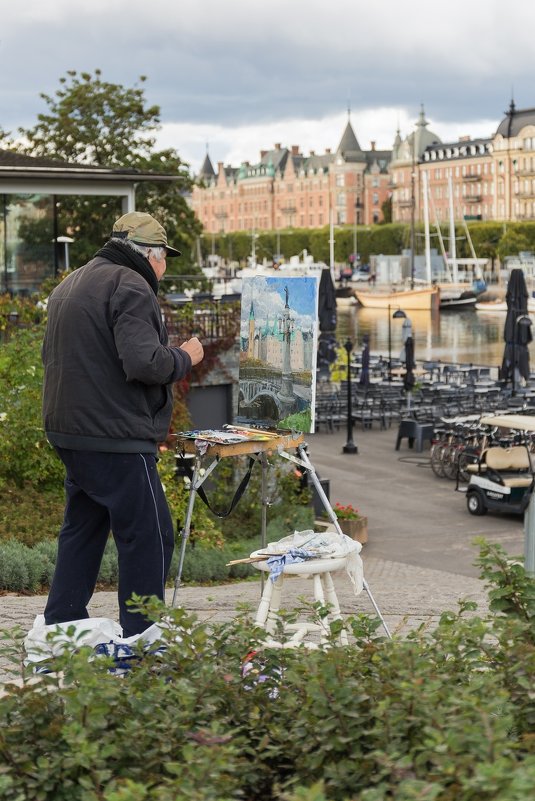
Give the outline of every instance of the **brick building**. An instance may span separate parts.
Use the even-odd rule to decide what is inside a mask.
[[[292,228],[318,228],[329,224],[331,208],[334,224],[372,224],[383,220],[382,205],[391,195],[388,167],[392,151],[377,150],[372,141],[370,150],[362,151],[349,119],[335,153],[329,149],[323,154],[310,153],[305,156],[297,145],[285,149],[279,142],[272,150],[261,151],[259,160],[255,165],[245,161],[240,167],[225,166],[221,161],[215,171],[208,153],[199,174],[191,198],[192,207],[207,232],[216,234],[237,231],[274,231]]]
[[[535,220],[535,108],[517,110],[512,100],[509,108],[495,133],[484,139],[460,138],[457,142],[444,143],[430,131],[422,108],[415,130],[402,141],[398,133],[394,145],[390,164],[392,197],[392,216],[394,221],[410,221],[413,195],[416,221],[423,219],[423,174],[426,173],[429,190],[429,210],[431,223],[448,221],[450,212],[450,185],[453,198],[454,218],[508,221]]]

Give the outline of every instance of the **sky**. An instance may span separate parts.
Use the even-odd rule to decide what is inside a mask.
[[[249,0],[149,0],[0,0],[0,128],[16,133],[18,127],[32,127],[47,108],[40,94],[54,95],[68,69],[90,72],[100,68],[103,80],[133,88],[143,74],[146,102],[160,106],[162,126],[158,134],[158,147],[174,147],[195,173],[208,151],[212,162],[237,165],[244,161],[258,162],[259,152],[280,143],[284,146],[299,145],[303,153],[336,150],[349,115],[361,147],[368,150],[373,139],[378,149],[391,149],[398,126],[403,137],[409,134],[423,104],[430,128],[446,143],[464,135],[491,137],[513,97],[518,108],[535,107],[535,46],[535,3],[524,0],[451,0],[436,5],[425,0]]]
[[[285,304],[285,286],[289,287],[289,306],[295,327],[302,331],[312,331],[317,317],[317,281],[309,277],[296,278],[287,276],[276,277],[255,276],[243,279],[242,290],[242,305],[241,334],[245,339],[248,335],[250,306],[253,300],[256,325],[261,326],[268,322],[273,325],[276,320],[283,315]],[[297,283],[301,284],[299,290],[295,287]]]

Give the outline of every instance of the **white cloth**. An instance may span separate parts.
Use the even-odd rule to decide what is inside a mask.
[[[347,557],[346,566],[346,571],[352,583],[356,595],[362,592],[364,579],[363,563],[360,554],[362,547],[361,543],[343,534],[341,536],[337,531],[317,532],[310,530],[295,531],[292,535],[285,537],[278,541],[269,543],[261,552],[279,554],[288,552],[293,549],[301,549],[313,553],[315,558],[338,558]],[[307,561],[313,574],[313,559]]]
[[[26,664],[37,663],[60,655],[65,651],[72,651],[79,647],[88,646],[95,648],[102,644],[114,643],[118,645],[134,646],[141,642],[144,646],[149,646],[162,638],[162,629],[158,624],[153,624],[142,633],[126,638],[122,637],[122,629],[120,625],[111,619],[98,617],[72,621],[47,626],[43,615],[39,615],[35,618],[32,628],[28,633],[24,642],[26,653]]]

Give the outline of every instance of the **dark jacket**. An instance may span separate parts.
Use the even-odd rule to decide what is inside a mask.
[[[146,280],[131,268],[112,263],[101,257],[97,257],[69,275],[50,295],[48,303],[48,320],[42,351],[45,374],[43,398],[43,415],[46,434],[52,444],[63,448],[109,452],[156,452],[157,444],[167,437],[172,411],[172,383],[184,377],[191,368],[191,359],[185,351],[168,346],[168,338],[157,299]]]

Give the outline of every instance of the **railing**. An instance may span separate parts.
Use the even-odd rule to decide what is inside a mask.
[[[240,326],[240,304],[223,304],[216,301],[208,303],[203,303],[201,307],[197,307],[192,302],[185,306],[175,307],[166,301],[161,303],[164,319],[172,345],[180,344],[191,337],[196,335],[202,342],[233,339],[238,338]]]

